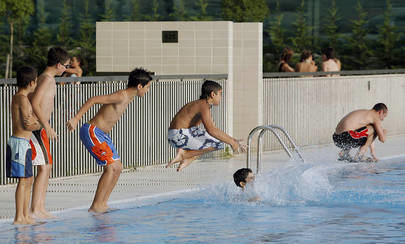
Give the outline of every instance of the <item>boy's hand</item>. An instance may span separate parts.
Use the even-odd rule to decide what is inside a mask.
[[[239,143],[239,152],[243,153],[247,151],[247,145],[240,142]]]
[[[45,130],[47,135],[50,140],[52,140],[57,139],[57,135],[55,131],[54,132],[53,128],[49,127],[46,127]]]
[[[69,130],[72,131],[77,127],[78,121],[77,119],[73,118],[66,123],[68,124],[66,124]]]

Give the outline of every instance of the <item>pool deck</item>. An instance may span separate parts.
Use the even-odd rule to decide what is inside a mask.
[[[211,160],[197,161],[192,164],[181,172],[176,172],[175,168],[167,169],[162,165],[152,167],[138,168],[134,170],[124,170],[110,198],[110,206],[123,201],[134,201],[140,198],[147,197],[152,197],[160,195],[190,190],[202,185],[229,182],[233,182],[232,175],[236,169],[246,166],[246,154],[242,154],[226,160]],[[54,179],[50,179],[46,202],[47,209],[56,214],[71,209],[85,209],[89,207],[92,201],[94,192],[96,188],[100,174],[94,174],[90,175],[85,175]],[[15,215],[14,198],[16,184],[0,186],[0,222],[10,222]],[[403,147],[405,143],[405,135],[390,136],[385,144],[377,142],[376,146],[377,154],[380,158],[397,157],[405,154]],[[327,145],[315,146],[306,147],[302,149],[305,160],[310,161],[327,161],[336,160],[338,150],[333,144]],[[285,162],[289,159],[284,151],[276,151],[274,152],[268,152],[263,154],[263,170],[267,171]],[[256,153],[254,152],[252,156],[252,164],[256,165]]]

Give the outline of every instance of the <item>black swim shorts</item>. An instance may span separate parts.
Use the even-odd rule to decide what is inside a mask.
[[[366,142],[368,137],[368,131],[367,127],[363,127],[353,131],[352,130],[344,132],[340,134],[333,133],[333,140],[336,146],[342,149],[350,149],[359,147],[364,146]]]

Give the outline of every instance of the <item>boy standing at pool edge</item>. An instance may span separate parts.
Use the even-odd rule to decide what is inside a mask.
[[[32,107],[27,96],[35,91],[37,83],[37,71],[31,67],[22,67],[17,72],[17,80],[18,92],[13,96],[11,105],[12,121],[12,135],[7,142],[6,155],[6,176],[10,178],[18,178],[18,184],[16,189],[15,198],[16,214],[13,224],[32,224],[36,222],[31,217],[29,213],[29,205],[31,193],[31,189],[33,180],[32,161],[33,156],[30,141],[32,135],[32,131],[38,130],[42,127],[33,114]]]
[[[102,104],[96,115],[88,122],[83,125],[80,130],[80,139],[86,148],[100,166],[104,166],[104,170],[98,184],[94,199],[89,211],[99,213],[106,212],[109,208],[107,204],[109,197],[119,178],[122,168],[122,163],[115,147],[112,142],[111,138],[108,134],[120,118],[134,98],[136,96],[142,97],[148,92],[152,78],[149,72],[141,68],[137,68],[130,73],[128,80],[127,88],[108,95],[92,97],[85,102],[77,113],[67,124],[69,130],[74,130],[82,117],[94,104]]]
[[[50,218],[54,217],[45,209],[45,202],[49,179],[53,162],[50,152],[50,146],[49,139],[53,140],[57,138],[57,134],[49,124],[54,107],[54,98],[56,94],[56,85],[55,76],[59,76],[63,74],[69,66],[70,60],[68,53],[64,49],[57,47],[49,49],[48,54],[47,66],[45,70],[38,78],[38,83],[36,88],[30,99],[34,113],[37,117],[42,127],[40,130],[34,131],[31,140],[33,144],[33,154],[35,150],[36,157],[33,161],[33,165],[37,166],[38,173],[34,181],[31,208],[31,215],[37,218]]]
[[[191,102],[183,106],[174,117],[171,122],[168,133],[168,141],[170,145],[177,149],[177,154],[174,159],[171,160],[166,167],[168,167],[180,161],[177,171],[179,171],[186,167],[199,156],[205,153],[217,150],[220,150],[224,148],[224,142],[230,145],[234,152],[245,151],[247,146],[239,144],[239,141],[231,137],[221,130],[215,127],[214,123],[211,116],[211,107],[219,105],[222,97],[222,88],[220,84],[214,81],[206,80],[203,84],[200,99]],[[196,126],[203,123],[205,130]]]

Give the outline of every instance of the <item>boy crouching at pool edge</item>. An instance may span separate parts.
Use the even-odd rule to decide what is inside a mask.
[[[97,164],[104,167],[104,171],[100,178],[92,205],[89,209],[90,212],[102,213],[108,211],[109,208],[107,204],[109,197],[119,178],[122,168],[121,160],[109,134],[128,106],[134,99],[135,96],[142,97],[148,92],[152,80],[151,73],[141,68],[136,68],[130,74],[128,80],[128,84],[126,89],[120,90],[108,95],[92,97],[86,101],[74,117],[66,123],[69,130],[74,130],[82,117],[94,104],[102,104],[96,115],[88,122],[83,125],[80,130],[80,138],[82,142],[91,155],[96,159]]]
[[[29,211],[29,205],[33,181],[32,160],[35,156],[32,147],[30,139],[32,135],[32,131],[38,130],[42,127],[35,116],[34,116],[31,104],[28,98],[28,95],[33,93],[37,85],[37,72],[34,68],[26,66],[21,68],[17,71],[17,81],[18,91],[12,98],[11,110],[12,114],[12,135],[7,142],[6,155],[6,176],[10,178],[18,178],[18,182],[15,195],[16,214],[13,224],[32,224],[36,222],[31,217]]]
[[[199,156],[205,153],[217,150],[220,150],[224,148],[224,142],[230,145],[235,153],[246,151],[246,145],[240,144],[239,140],[233,138],[215,126],[211,116],[211,108],[220,104],[222,93],[222,88],[220,84],[214,81],[206,80],[202,86],[200,99],[191,102],[183,106],[177,113],[172,120],[168,132],[168,141],[170,145],[177,149],[177,154],[174,159],[171,160],[166,167],[169,167],[176,163],[180,162],[177,171],[179,171],[186,167]],[[201,123],[205,126],[205,130],[198,127]]]

